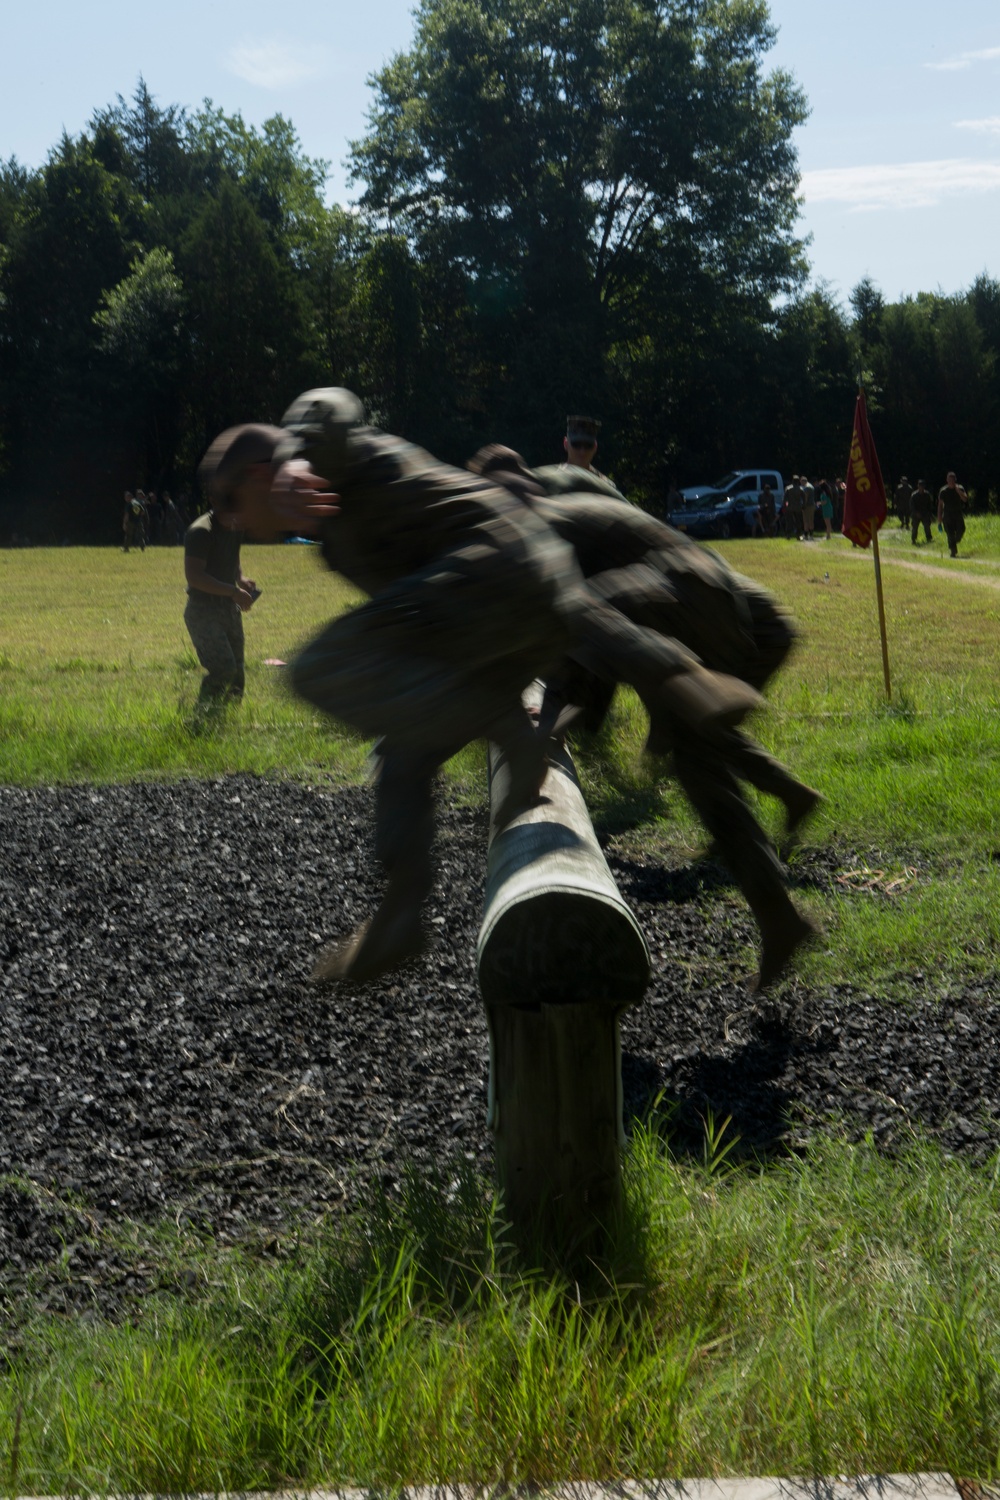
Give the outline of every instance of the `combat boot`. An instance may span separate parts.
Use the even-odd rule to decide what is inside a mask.
[[[389,875],[383,899],[372,918],[359,926],[349,938],[322,953],[311,970],[311,978],[320,984],[341,981],[357,984],[371,981],[421,955],[427,948],[421,913],[432,882],[430,866],[424,859],[400,864]]]

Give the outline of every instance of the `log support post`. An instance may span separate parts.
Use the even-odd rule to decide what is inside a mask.
[[[477,948],[478,976],[490,1033],[489,1125],[494,1134],[497,1175],[507,1217],[520,1242],[549,1246],[559,1254],[598,1253],[621,1210],[622,1095],[619,1015],[642,998],[650,976],[650,956],[636,918],[620,895],[594,833],[569,752],[561,750],[548,771],[540,803],[501,828],[492,827],[484,916]],[[490,807],[498,807],[507,786],[503,753],[490,745]]]

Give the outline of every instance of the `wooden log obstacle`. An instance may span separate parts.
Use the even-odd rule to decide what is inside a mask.
[[[539,803],[498,829],[492,816],[485,907],[477,951],[478,978],[490,1035],[489,1125],[494,1134],[497,1174],[506,1213],[516,1234],[569,1252],[596,1250],[621,1210],[622,1091],[619,1016],[642,999],[650,977],[650,954],[636,918],[620,894],[594,832],[568,750],[554,751]],[[509,777],[502,751],[489,746],[491,812],[502,803]]]

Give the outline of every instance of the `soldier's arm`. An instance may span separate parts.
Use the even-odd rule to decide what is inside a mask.
[[[250,592],[242,578],[239,584],[229,584],[208,573],[206,559],[189,552],[185,554],[185,578],[189,587],[211,595],[230,598],[242,609],[248,609],[252,603]]]

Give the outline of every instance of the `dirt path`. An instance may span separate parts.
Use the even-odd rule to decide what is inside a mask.
[[[966,582],[1000,591],[1000,571],[994,576],[980,576],[964,571],[961,563],[988,568],[999,568],[996,563],[985,561],[976,563],[973,559],[959,560],[956,566],[948,566],[925,563],[896,556],[890,551],[880,550],[881,563],[903,568],[937,578]],[[852,549],[849,556],[860,561],[870,555],[863,549]]]

